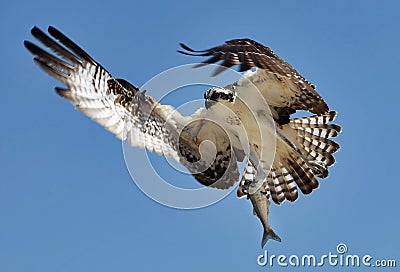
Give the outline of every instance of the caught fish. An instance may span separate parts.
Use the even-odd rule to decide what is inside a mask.
[[[249,188],[251,185],[254,176],[255,170],[249,163],[246,167],[246,171],[244,175],[240,186],[239,186],[237,195],[240,197],[246,195],[251,202],[253,206],[253,212],[260,220],[263,226],[264,230],[262,239],[261,244],[262,249],[270,238],[271,239],[281,242],[281,238],[273,231],[269,224],[268,218],[270,201],[269,198],[269,193],[266,189],[265,186],[261,186],[255,193],[251,194],[249,192]]]

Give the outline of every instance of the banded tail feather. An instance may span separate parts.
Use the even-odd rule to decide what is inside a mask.
[[[293,202],[298,199],[298,187],[303,194],[309,194],[315,189],[319,187],[319,183],[316,178],[326,178],[328,175],[328,168],[334,164],[335,160],[333,154],[340,149],[339,144],[330,139],[336,137],[341,131],[341,127],[330,123],[336,118],[336,112],[332,111],[325,114],[292,119],[284,130],[288,132],[287,128],[291,129],[295,136],[289,138],[296,149],[290,149],[286,147],[286,152],[277,152],[271,169],[263,185],[264,189],[276,204],[280,204],[286,200]],[[244,196],[241,187],[245,181],[252,181],[257,174],[255,167],[248,161],[238,190],[238,197]],[[281,147],[277,146],[282,151],[284,147],[281,144]]]
[[[267,182],[272,198],[275,203],[280,203],[287,199],[293,201],[298,198],[298,194],[297,187],[295,183],[294,178],[288,169],[280,163],[274,163],[274,164],[267,178]]]
[[[341,131],[341,127],[335,124],[329,124],[329,122],[333,122],[337,114],[334,110],[326,114],[318,116],[317,115],[301,118],[292,119],[289,124],[291,128],[295,129],[297,134],[296,138],[296,142],[300,150],[301,150],[308,160],[319,162],[323,163],[326,167],[334,165],[335,159],[333,155],[340,148],[339,144],[328,138],[335,138]]]

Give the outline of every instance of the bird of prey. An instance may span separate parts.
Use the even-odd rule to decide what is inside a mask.
[[[194,50],[181,42],[181,46],[185,51],[178,50],[180,53],[193,56],[210,57],[197,66],[205,65],[222,61],[220,66],[213,75],[217,75],[226,69],[235,65],[239,65],[239,71],[247,71],[240,80],[234,83],[236,93],[247,93],[251,87],[248,82],[252,82],[268,104],[273,118],[276,123],[277,132],[276,152],[272,167],[268,173],[266,190],[270,192],[274,203],[279,204],[286,200],[295,201],[298,197],[297,186],[306,195],[319,186],[316,176],[325,179],[328,175],[328,167],[334,164],[335,160],[332,154],[339,149],[339,145],[328,138],[336,137],[342,128],[335,124],[330,124],[336,117],[336,111],[330,111],[328,105],[317,92],[315,86],[299,74],[291,65],[280,58],[269,48],[255,41],[248,39],[236,39],[225,42],[225,44],[201,51]],[[218,101],[235,111],[241,120],[245,120],[248,116],[246,111],[241,108],[239,103],[233,104],[228,101],[216,98]],[[298,110],[305,110],[316,115],[302,118],[289,118]],[[260,168],[254,170],[254,161],[249,160],[247,165],[255,174]],[[255,122],[243,122],[251,127]],[[242,195],[240,187],[237,195]],[[257,68],[253,72],[251,68]]]
[[[84,113],[121,139],[127,139],[132,146],[145,148],[158,154],[173,158],[184,165],[201,184],[220,189],[227,189],[239,181],[238,196],[248,195],[255,207],[266,207],[255,203],[251,197],[258,193],[257,201],[269,201],[270,197],[277,205],[286,200],[295,201],[298,197],[298,189],[305,194],[309,194],[320,185],[316,177],[323,178],[328,177],[328,169],[335,161],[333,154],[340,146],[329,138],[336,137],[341,130],[340,126],[332,123],[337,113],[330,110],[313,85],[306,80],[289,64],[284,61],[268,48],[250,39],[231,40],[220,46],[201,51],[196,51],[183,44],[180,53],[198,56],[210,56],[201,65],[223,61],[220,68],[215,71],[215,76],[231,66],[240,65],[240,71],[246,72],[239,80],[227,86],[215,86],[205,92],[205,107],[198,109],[192,116],[183,116],[170,105],[163,105],[124,79],[115,78],[105,69],[69,38],[52,26],[47,29],[50,36],[35,26],[30,32],[44,46],[53,52],[48,52],[30,41],[24,41],[25,46],[34,56],[35,63],[51,76],[62,82],[66,86],[54,88],[57,93],[68,100],[79,110]],[[269,225],[267,221],[268,213],[264,208],[257,208],[256,213],[265,227]],[[315,115],[299,118],[290,118],[298,110],[308,111]],[[245,159],[247,163],[241,181],[238,164]],[[281,240],[266,233],[262,245],[270,238]],[[202,145],[206,140],[214,144],[212,148]]]

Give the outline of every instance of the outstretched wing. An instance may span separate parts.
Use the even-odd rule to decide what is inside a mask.
[[[250,39],[236,39],[225,42],[225,44],[201,51],[194,50],[184,44],[180,44],[185,51],[178,50],[180,53],[193,56],[210,57],[206,60],[197,66],[205,65],[222,61],[221,67],[216,70],[214,75],[221,73],[225,69],[236,65],[240,66],[239,71],[246,71],[252,68],[259,68],[270,75],[265,76],[262,72],[257,72],[249,79],[263,92],[264,96],[271,106],[276,107],[277,115],[275,120],[283,120],[277,123],[286,123],[289,121],[288,116],[296,110],[306,110],[316,114],[323,114],[328,112],[329,108],[322,98],[316,91],[315,86],[309,82],[296,71],[290,64],[286,62],[277,55],[269,48],[261,44]],[[283,90],[279,94],[264,89],[262,81],[275,81],[277,88]],[[272,88],[269,84],[267,88]]]
[[[225,44],[204,50],[194,50],[188,46],[180,42],[181,47],[186,51],[177,50],[180,53],[194,56],[211,57],[202,62],[204,65],[218,62],[218,61],[222,61],[221,66],[228,68],[236,65],[240,65],[239,71],[242,72],[249,70],[256,67],[269,70],[274,73],[283,74],[293,74],[298,73],[290,65],[281,59],[269,48],[257,42],[250,39],[235,39],[224,42]],[[216,70],[214,76],[220,73],[224,70]]]
[[[68,100],[78,109],[121,139],[127,139],[132,146],[144,148],[162,155],[172,157],[186,166],[200,183],[205,185],[223,189],[232,186],[239,178],[236,160],[229,141],[229,137],[213,127],[212,122],[193,121],[191,117],[184,117],[172,107],[167,105],[161,105],[152,98],[125,80],[115,78],[75,43],[55,28],[50,26],[47,30],[53,39],[36,27],[31,30],[32,35],[44,45],[56,54],[52,55],[29,41],[24,42],[27,49],[35,56],[34,60],[38,66],[50,75],[66,85],[66,88],[56,87],[56,93]],[[217,148],[216,156],[212,162],[203,162],[199,147],[200,143],[205,140],[211,140]],[[202,132],[203,138],[199,137]]]
[[[171,145],[171,140],[163,131],[166,121],[173,111],[171,107],[158,105],[152,98],[146,96],[135,87],[124,80],[115,78],[76,44],[55,28],[50,26],[48,30],[50,35],[59,41],[57,42],[35,26],[31,31],[32,35],[59,57],[49,53],[29,41],[24,42],[25,46],[34,56],[35,63],[51,76],[65,84],[67,88],[56,87],[55,89],[58,94],[68,100],[78,109],[121,139],[125,140],[127,136],[131,145],[145,148],[163,155],[173,157],[179,161],[175,146]],[[174,119],[170,118],[172,127]],[[150,119],[150,112],[154,117]],[[173,128],[169,131],[173,133]]]

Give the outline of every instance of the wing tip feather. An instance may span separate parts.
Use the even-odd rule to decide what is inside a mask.
[[[55,89],[54,89],[57,94],[62,97],[65,98],[69,99],[70,97],[71,91],[69,89],[65,89],[60,87],[55,87]]]

